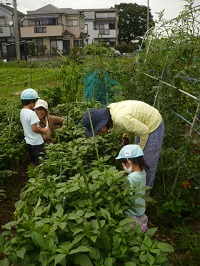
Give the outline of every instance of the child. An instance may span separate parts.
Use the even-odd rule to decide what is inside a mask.
[[[35,106],[35,104],[39,97],[37,92],[31,88],[27,88],[29,89],[24,90],[21,95],[21,100],[23,108],[21,110],[20,115],[20,119],[24,132],[25,139],[28,153],[30,158],[30,165],[35,166],[39,165],[39,155],[40,153],[44,153],[44,141],[41,134],[46,134],[47,132],[47,128],[38,128],[39,119],[33,109]]]
[[[129,173],[128,178],[127,178],[130,184],[131,188],[133,188],[135,184],[135,183],[139,183],[139,191],[135,194],[141,194],[145,195],[145,190],[141,189],[146,186],[146,174],[145,170],[149,168],[143,158],[144,154],[142,150],[138,145],[134,144],[130,145],[127,145],[122,148],[119,153],[117,158],[115,158],[119,160],[122,165],[124,170],[128,173]],[[147,229],[148,218],[145,214],[145,201],[142,197],[138,196],[135,200],[134,204],[137,205],[133,210],[128,210],[127,213],[130,216],[139,224],[144,233]]]

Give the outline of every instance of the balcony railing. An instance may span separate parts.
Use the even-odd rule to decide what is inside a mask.
[[[99,35],[109,35],[110,34],[110,30],[108,29],[101,29],[103,30],[99,30]]]
[[[117,15],[113,12],[111,13],[96,13],[96,17],[97,19],[100,18],[115,18],[116,16]]]

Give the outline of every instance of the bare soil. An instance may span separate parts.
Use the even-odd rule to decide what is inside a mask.
[[[26,166],[22,165],[16,170],[18,174],[14,175],[11,177],[6,179],[1,186],[1,190],[5,190],[4,191],[6,197],[1,197],[0,200],[0,233],[2,230],[2,226],[9,222],[13,220],[13,214],[15,210],[15,203],[19,200],[21,191],[25,186],[27,183],[28,179],[26,171]]]

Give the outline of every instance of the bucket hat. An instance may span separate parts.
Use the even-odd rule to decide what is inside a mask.
[[[109,117],[109,111],[107,108],[103,108],[99,109],[90,108],[89,110],[91,118],[94,131],[95,136],[99,130],[108,123]],[[84,113],[82,121],[82,123],[85,128],[86,126],[85,134],[89,137],[93,136],[92,135],[92,131],[89,117],[88,110]]]
[[[35,89],[29,88],[27,90],[26,88],[23,92],[22,90],[21,97],[20,96],[21,100],[36,100],[40,98],[37,92],[38,91],[33,90]]]
[[[47,112],[48,110],[48,103],[45,101],[41,99],[38,99],[38,100],[35,105],[34,109],[36,109],[40,107],[43,107]]]
[[[131,145],[127,145],[122,148],[119,153],[117,157],[115,158],[117,159],[132,158],[136,158],[142,156],[144,156],[144,154],[142,150],[138,145],[134,144],[129,144]]]

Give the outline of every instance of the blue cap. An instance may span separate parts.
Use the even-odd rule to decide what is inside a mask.
[[[134,144],[129,144],[131,145],[127,145],[122,148],[119,153],[117,157],[115,158],[117,159],[121,159],[136,158],[142,156],[144,156],[144,154],[142,150],[138,145]]]
[[[36,100],[40,98],[37,92],[38,91],[33,90],[35,89],[29,88],[27,89],[25,89],[21,94],[21,100]]]
[[[109,111],[107,108],[103,108],[99,109],[90,108],[89,110],[95,135],[97,134],[99,130],[107,124],[109,119]],[[92,135],[92,131],[89,117],[88,110],[84,113],[82,121],[82,123],[85,128],[86,126],[86,128],[85,132],[88,137],[91,137]]]

